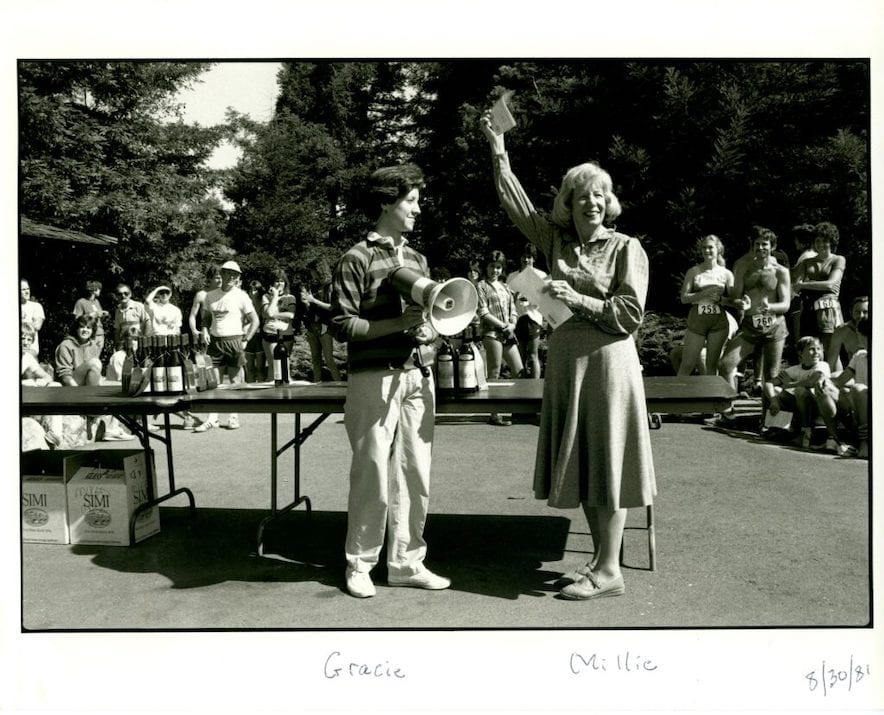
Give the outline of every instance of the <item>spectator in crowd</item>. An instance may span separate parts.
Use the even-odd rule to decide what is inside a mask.
[[[795,287],[795,283],[797,276],[797,266],[807,258],[815,256],[817,252],[813,249],[814,233],[814,225],[806,223],[791,227],[791,231],[795,252],[798,257],[790,269],[791,289],[791,301],[787,319],[790,335],[787,339],[786,351],[791,352],[800,334],[801,301],[798,292]]]
[[[764,353],[759,344],[752,352],[751,357],[754,374],[754,393],[760,397],[763,393],[762,387],[764,381],[763,377],[765,373]],[[734,277],[739,273],[745,274],[750,269],[755,258],[754,243],[754,237],[751,231],[748,238],[749,250],[734,262],[733,269]],[[789,270],[790,262],[786,253],[774,243],[769,259],[772,264],[778,264]],[[738,321],[742,322],[743,316],[739,305],[735,305],[738,312]],[[778,371],[779,366],[773,366],[774,372]],[[786,335],[788,338],[788,326]]]
[[[74,318],[70,333],[57,347],[55,352],[56,374],[57,380],[64,386],[90,386],[102,384],[102,365],[100,359],[100,351],[93,338],[94,330],[94,317],[82,315]],[[97,424],[94,435],[95,441],[126,441],[135,439],[134,435],[123,430],[117,419],[112,417],[88,418],[90,424]]]
[[[31,299],[31,293],[29,281],[25,279],[20,279],[20,293],[21,319],[31,324],[35,331],[33,340],[30,350],[35,356],[39,357],[39,332],[45,320],[45,313],[42,305],[38,302]]]
[[[286,272],[281,268],[273,271],[271,283],[267,292],[262,299],[262,342],[268,366],[273,364],[273,352],[281,334],[286,349],[291,356],[293,346],[298,310],[296,298],[290,291],[288,278]]]
[[[711,234],[698,241],[697,248],[703,262],[690,268],[685,276],[681,291],[681,302],[691,306],[687,321],[687,328],[684,338],[683,354],[678,375],[691,375],[702,351],[706,350],[704,374],[716,374],[721,353],[728,336],[728,323],[725,305],[734,285],[734,277],[731,271],[724,267],[724,245],[716,235]]]
[[[159,336],[180,335],[183,321],[182,312],[178,307],[170,302],[172,291],[168,286],[160,285],[150,291],[145,300],[145,306],[150,319],[148,335]]]
[[[544,254],[551,276],[549,295],[564,302],[574,315],[554,329],[549,341],[534,483],[536,498],[547,498],[550,506],[560,508],[584,507],[594,546],[594,559],[563,577],[561,594],[565,599],[583,600],[622,595],[625,591],[619,560],[627,509],[652,504],[656,489],[643,380],[634,335],[642,321],[648,284],[648,259],[639,241],[607,227],[622,212],[609,174],[593,162],[575,166],[565,174],[549,219],[536,210],[510,168],[503,135],[495,133],[487,111],[481,120],[481,128],[490,145],[496,190],[506,213],[519,230]]]
[[[834,329],[843,323],[843,319],[839,300],[840,288],[846,264],[844,257],[834,253],[839,242],[839,233],[837,227],[829,222],[821,222],[814,227],[814,248],[816,255],[805,259],[796,267],[793,288],[799,295],[801,301],[800,336],[811,335],[818,335],[827,353]]]
[[[871,317],[864,317],[857,321],[857,330],[860,338],[858,348],[853,354],[846,368],[817,387],[817,401],[821,415],[827,427],[828,436],[826,447],[841,456],[850,456],[854,454],[863,459],[868,459],[869,451],[868,413],[870,400],[868,363],[871,332]],[[857,451],[839,439],[838,426],[839,419],[851,423],[858,446]]]
[[[99,351],[103,350],[105,342],[105,332],[103,320],[109,316],[109,312],[102,308],[99,298],[101,292],[102,286],[101,282],[94,280],[88,280],[85,285],[85,295],[76,301],[73,310],[74,318],[85,315],[95,318],[95,334],[94,339],[99,348]]]
[[[486,374],[489,379],[498,379],[504,360],[509,368],[511,377],[520,377],[523,367],[514,330],[518,319],[515,306],[515,298],[512,292],[501,279],[505,266],[505,258],[502,252],[493,250],[485,266],[486,277],[477,285],[478,303],[477,314],[481,321],[482,336],[486,359]],[[500,426],[510,426],[511,421],[496,413],[492,413],[488,422]]]
[[[818,385],[830,375],[829,365],[825,362],[822,345],[818,338],[811,336],[804,336],[795,343],[800,356],[800,363],[786,368],[771,380],[764,382],[764,392],[772,417],[784,410],[795,414],[789,431],[798,431],[796,440],[805,450],[811,447],[812,431],[817,415],[815,391]]]
[[[97,385],[101,384],[102,368],[99,348],[93,337],[96,323],[92,316],[82,315],[74,318],[69,335],[64,338],[55,350],[56,375],[60,384],[70,386]]]
[[[114,314],[114,342],[119,350],[125,350],[125,342],[133,333],[139,335],[150,335],[150,317],[143,303],[133,299],[130,285],[121,282],[116,286],[115,293],[117,302]]]
[[[117,381],[121,380],[123,364],[126,356],[126,346],[132,338],[149,335],[150,325],[150,317],[144,305],[132,298],[131,288],[125,283],[119,283],[115,289],[116,305],[114,313],[114,339],[115,351],[108,362],[107,373],[108,379]]]
[[[171,302],[172,289],[167,286],[159,285],[151,290],[145,298],[145,307],[149,317],[149,336],[161,336],[180,335],[183,322],[183,316],[181,310]],[[190,429],[193,423],[192,414],[187,412],[177,413],[184,420],[184,429]],[[162,415],[156,415],[148,428],[152,430],[159,430],[163,419]]]
[[[428,512],[435,401],[433,373],[422,373],[413,330],[426,324],[423,307],[410,302],[404,309],[402,297],[386,277],[396,268],[404,266],[429,279],[430,274],[426,258],[410,246],[404,235],[411,232],[420,213],[419,198],[425,182],[420,168],[408,164],[377,169],[370,177],[368,205],[377,217],[373,232],[345,252],[334,270],[331,315],[332,332],[339,341],[347,343],[349,367],[344,422],[353,453],[349,477],[348,522],[345,546],[347,591],[354,597],[367,598],[377,594],[369,572],[377,565],[386,535],[388,585],[438,590],[450,587],[450,580],[432,572],[424,564],[427,548],[423,533]]]
[[[530,303],[529,299],[523,295],[516,294],[516,306],[517,319],[515,331],[515,336],[517,340],[521,359],[525,367],[526,376],[537,379],[541,377],[541,367],[539,355],[540,340],[543,327],[543,317],[537,305]],[[507,278],[507,286],[511,283],[520,272],[527,270],[533,271],[540,280],[544,280],[548,275],[535,267],[537,252],[536,246],[529,242],[525,246],[520,257],[520,271],[512,272]]]
[[[251,300],[247,294],[237,286],[241,275],[241,270],[236,262],[231,260],[221,265],[221,286],[208,292],[203,302],[202,319],[203,323],[202,332],[203,339],[208,345],[208,353],[211,357],[215,368],[219,370],[219,382],[226,375],[232,384],[238,384],[245,361],[244,349],[257,330],[259,319]],[[210,413],[202,423],[194,428],[194,432],[205,432],[219,424],[217,413]],[[237,413],[229,413],[227,429],[238,429],[240,425]]]
[[[334,339],[329,329],[332,294],[332,278],[330,269],[324,260],[319,259],[312,262],[309,267],[311,284],[302,286],[300,293],[300,300],[303,306],[304,322],[306,329],[306,336],[310,350],[313,381],[320,382],[323,378],[322,370],[324,361],[333,380],[340,381],[342,377],[334,356]]]
[[[205,270],[204,281],[204,287],[196,292],[194,296],[188,318],[188,324],[194,345],[198,346],[203,334],[202,313],[205,299],[209,291],[220,288],[222,283],[220,266],[213,263],[207,266]]]
[[[855,297],[851,305],[851,319],[839,326],[833,331],[827,354],[827,360],[833,374],[839,372],[842,366],[848,363],[863,341],[858,329],[858,322],[868,317],[870,308],[869,297],[864,295]]]
[[[261,319],[263,309],[262,300],[266,290],[260,281],[254,279],[248,282],[248,293],[256,313],[260,319],[258,329],[248,342],[245,351],[245,380],[250,383],[262,382],[268,379],[266,358],[262,342],[262,334],[263,326]]]
[[[719,366],[719,372],[738,390],[736,374],[740,364],[757,349],[761,351],[762,359],[755,364],[762,363],[765,381],[772,381],[779,373],[784,344],[788,333],[784,316],[790,305],[790,278],[788,269],[772,257],[777,238],[772,230],[759,226],[752,226],[754,253],[752,262],[735,271],[733,297],[729,304],[741,310],[742,318],[738,331],[726,347]],[[766,409],[766,399],[762,393],[762,414]]]
[[[32,346],[36,335],[36,331],[31,322],[22,320],[20,332],[21,352],[21,384],[31,386],[56,386],[61,384],[54,381],[53,375],[40,364],[32,351]]]
[[[22,437],[21,448],[23,452],[35,449],[54,449],[63,443],[63,417],[59,415],[23,417],[21,422],[22,428]],[[54,381],[52,375],[40,365],[31,349],[36,331],[29,321],[22,319],[20,332],[21,354],[21,385],[26,386],[35,386],[39,387],[60,386],[60,383]],[[82,420],[83,444],[86,444],[86,435],[85,420]]]

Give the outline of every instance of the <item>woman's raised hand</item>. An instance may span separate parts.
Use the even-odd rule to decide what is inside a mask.
[[[494,132],[491,123],[491,111],[487,110],[483,114],[480,120],[480,127],[483,133],[488,140],[493,154],[498,154],[505,153],[503,133],[499,135]]]

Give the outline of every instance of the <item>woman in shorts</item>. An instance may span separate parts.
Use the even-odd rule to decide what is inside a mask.
[[[678,374],[683,376],[692,374],[702,350],[706,348],[705,374],[716,374],[721,353],[728,336],[728,323],[722,299],[729,296],[734,286],[734,274],[725,267],[723,258],[724,246],[717,236],[710,234],[699,241],[696,247],[703,261],[689,269],[684,279],[681,291],[682,303],[691,305],[684,339],[683,354]]]
[[[793,287],[801,298],[800,336],[810,335],[819,337],[827,354],[834,330],[844,322],[839,300],[840,288],[846,264],[845,257],[835,254],[840,235],[836,226],[828,222],[821,222],[814,227],[814,248],[817,254],[802,261],[795,269],[795,279]]]

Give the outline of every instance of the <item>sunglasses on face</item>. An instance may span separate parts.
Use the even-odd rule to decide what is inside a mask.
[[[126,297],[130,296],[130,293],[128,292],[117,292],[117,296],[122,297]]]

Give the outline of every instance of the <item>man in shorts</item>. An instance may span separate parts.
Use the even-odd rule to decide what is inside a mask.
[[[231,384],[237,384],[242,381],[242,370],[245,364],[245,347],[259,327],[259,320],[252,301],[246,292],[237,287],[241,276],[241,271],[236,261],[227,261],[221,267],[221,287],[208,292],[203,303],[202,322],[203,339],[208,343],[208,354],[212,359],[213,365],[219,372],[219,384],[226,374]],[[205,432],[218,425],[218,413],[210,413],[204,421],[193,430],[196,432]],[[228,429],[239,429],[238,414],[230,413],[227,425]]]

